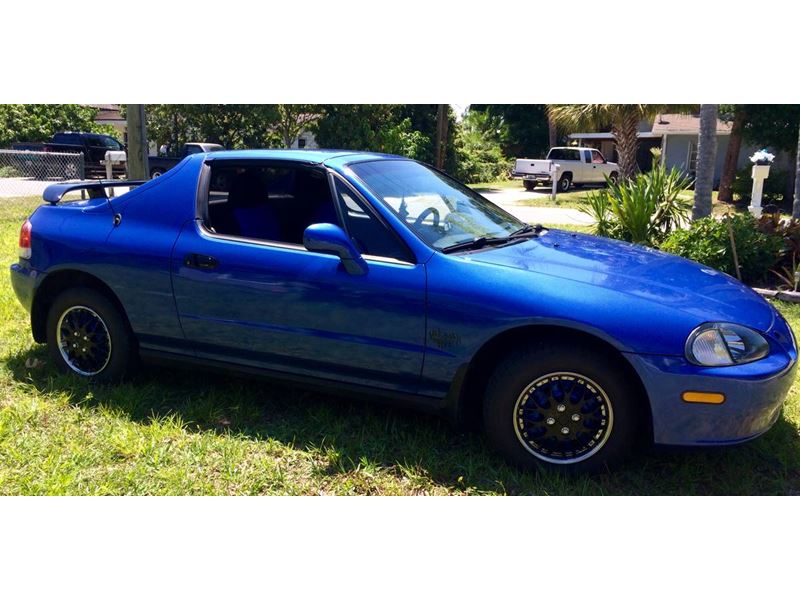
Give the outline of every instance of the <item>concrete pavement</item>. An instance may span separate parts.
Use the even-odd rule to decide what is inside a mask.
[[[551,206],[532,207],[521,204],[522,201],[540,198],[546,201],[550,201],[550,192],[538,191],[527,191],[521,188],[519,189],[503,189],[495,191],[480,191],[482,195],[519,219],[529,223],[538,223],[580,225],[584,226],[594,224],[594,219],[576,209]]]

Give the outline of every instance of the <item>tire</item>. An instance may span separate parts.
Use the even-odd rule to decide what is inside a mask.
[[[515,351],[497,366],[487,385],[484,401],[484,422],[488,438],[497,451],[510,462],[523,468],[544,467],[567,472],[597,472],[623,461],[646,432],[643,409],[635,387],[613,356],[578,345],[541,344]]]
[[[566,174],[559,179],[558,184],[558,192],[565,193],[569,191],[571,187],[572,183],[571,177]]]
[[[615,184],[618,182],[619,178],[619,174],[616,172],[612,172],[609,176],[609,181],[610,179],[611,183]]]
[[[537,186],[537,182],[535,181],[527,180],[523,180],[523,185],[525,189],[525,190],[530,191],[534,190]]]
[[[151,170],[151,179],[153,179],[159,177],[164,174],[165,170],[158,168],[154,168],[156,169]]]
[[[64,178],[68,180],[74,179],[78,179],[78,169],[76,165],[72,163],[65,164],[64,173]]]
[[[131,374],[138,361],[138,355],[135,339],[124,317],[116,306],[105,296],[91,288],[75,287],[64,291],[56,297],[49,310],[47,320],[47,344],[52,358],[60,370],[99,382],[117,382]],[[74,335],[76,340],[72,344],[73,348],[69,348],[69,341]]]

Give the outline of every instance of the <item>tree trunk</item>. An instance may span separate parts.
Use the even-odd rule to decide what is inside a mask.
[[[555,120],[548,113],[548,124],[549,144],[550,148],[551,148],[557,145],[557,126]]]
[[[797,163],[797,151],[793,148],[791,152],[789,152],[788,157],[789,158],[788,163],[789,166],[787,171],[783,199],[783,203],[789,203],[793,201],[795,189],[795,177],[792,176],[791,166]]]
[[[796,164],[795,183],[793,207],[792,214],[793,218],[800,218],[800,129],[798,132],[798,145],[796,155]]]
[[[435,164],[436,168],[442,170],[444,167],[448,130],[448,104],[439,104],[437,112],[437,126],[436,145]]]
[[[695,194],[692,218],[696,220],[711,215],[712,209],[712,196],[716,154],[716,135],[718,106],[714,104],[702,104],[700,108],[700,129],[698,143],[697,164],[695,186]]]
[[[742,107],[736,105],[731,133],[721,176],[718,197],[720,201],[733,202],[732,189],[733,183],[735,178],[742,141],[742,130],[745,118],[745,114]]]
[[[622,115],[612,126],[612,132],[615,139],[617,152],[619,157],[620,175],[623,178],[630,178],[634,176],[638,169],[637,161],[638,147],[638,134],[639,116],[636,114]]]
[[[128,104],[126,114],[128,131],[127,170],[127,179],[132,180],[140,180],[149,179],[148,156],[149,155],[147,137],[145,106],[141,105]]]

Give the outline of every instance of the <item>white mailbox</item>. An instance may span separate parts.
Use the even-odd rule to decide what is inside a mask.
[[[761,150],[749,158],[753,164],[751,172],[753,183],[751,198],[751,203],[747,210],[757,218],[760,218],[762,214],[762,202],[764,181],[769,175],[771,162],[774,160],[774,155],[765,150]]]
[[[127,156],[125,151],[109,151],[111,150],[105,152],[103,164],[105,165],[106,173],[106,180],[113,180],[113,165],[126,163]],[[110,188],[110,195],[114,197],[114,188]]]

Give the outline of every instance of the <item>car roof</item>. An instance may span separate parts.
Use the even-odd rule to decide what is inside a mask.
[[[292,149],[260,149],[258,150],[238,150],[218,151],[207,155],[207,160],[223,160],[227,159],[238,160],[280,160],[311,164],[321,164],[332,159],[337,159],[337,163],[343,164],[373,160],[405,158],[395,155],[349,150],[332,150],[322,149],[318,150]]]

